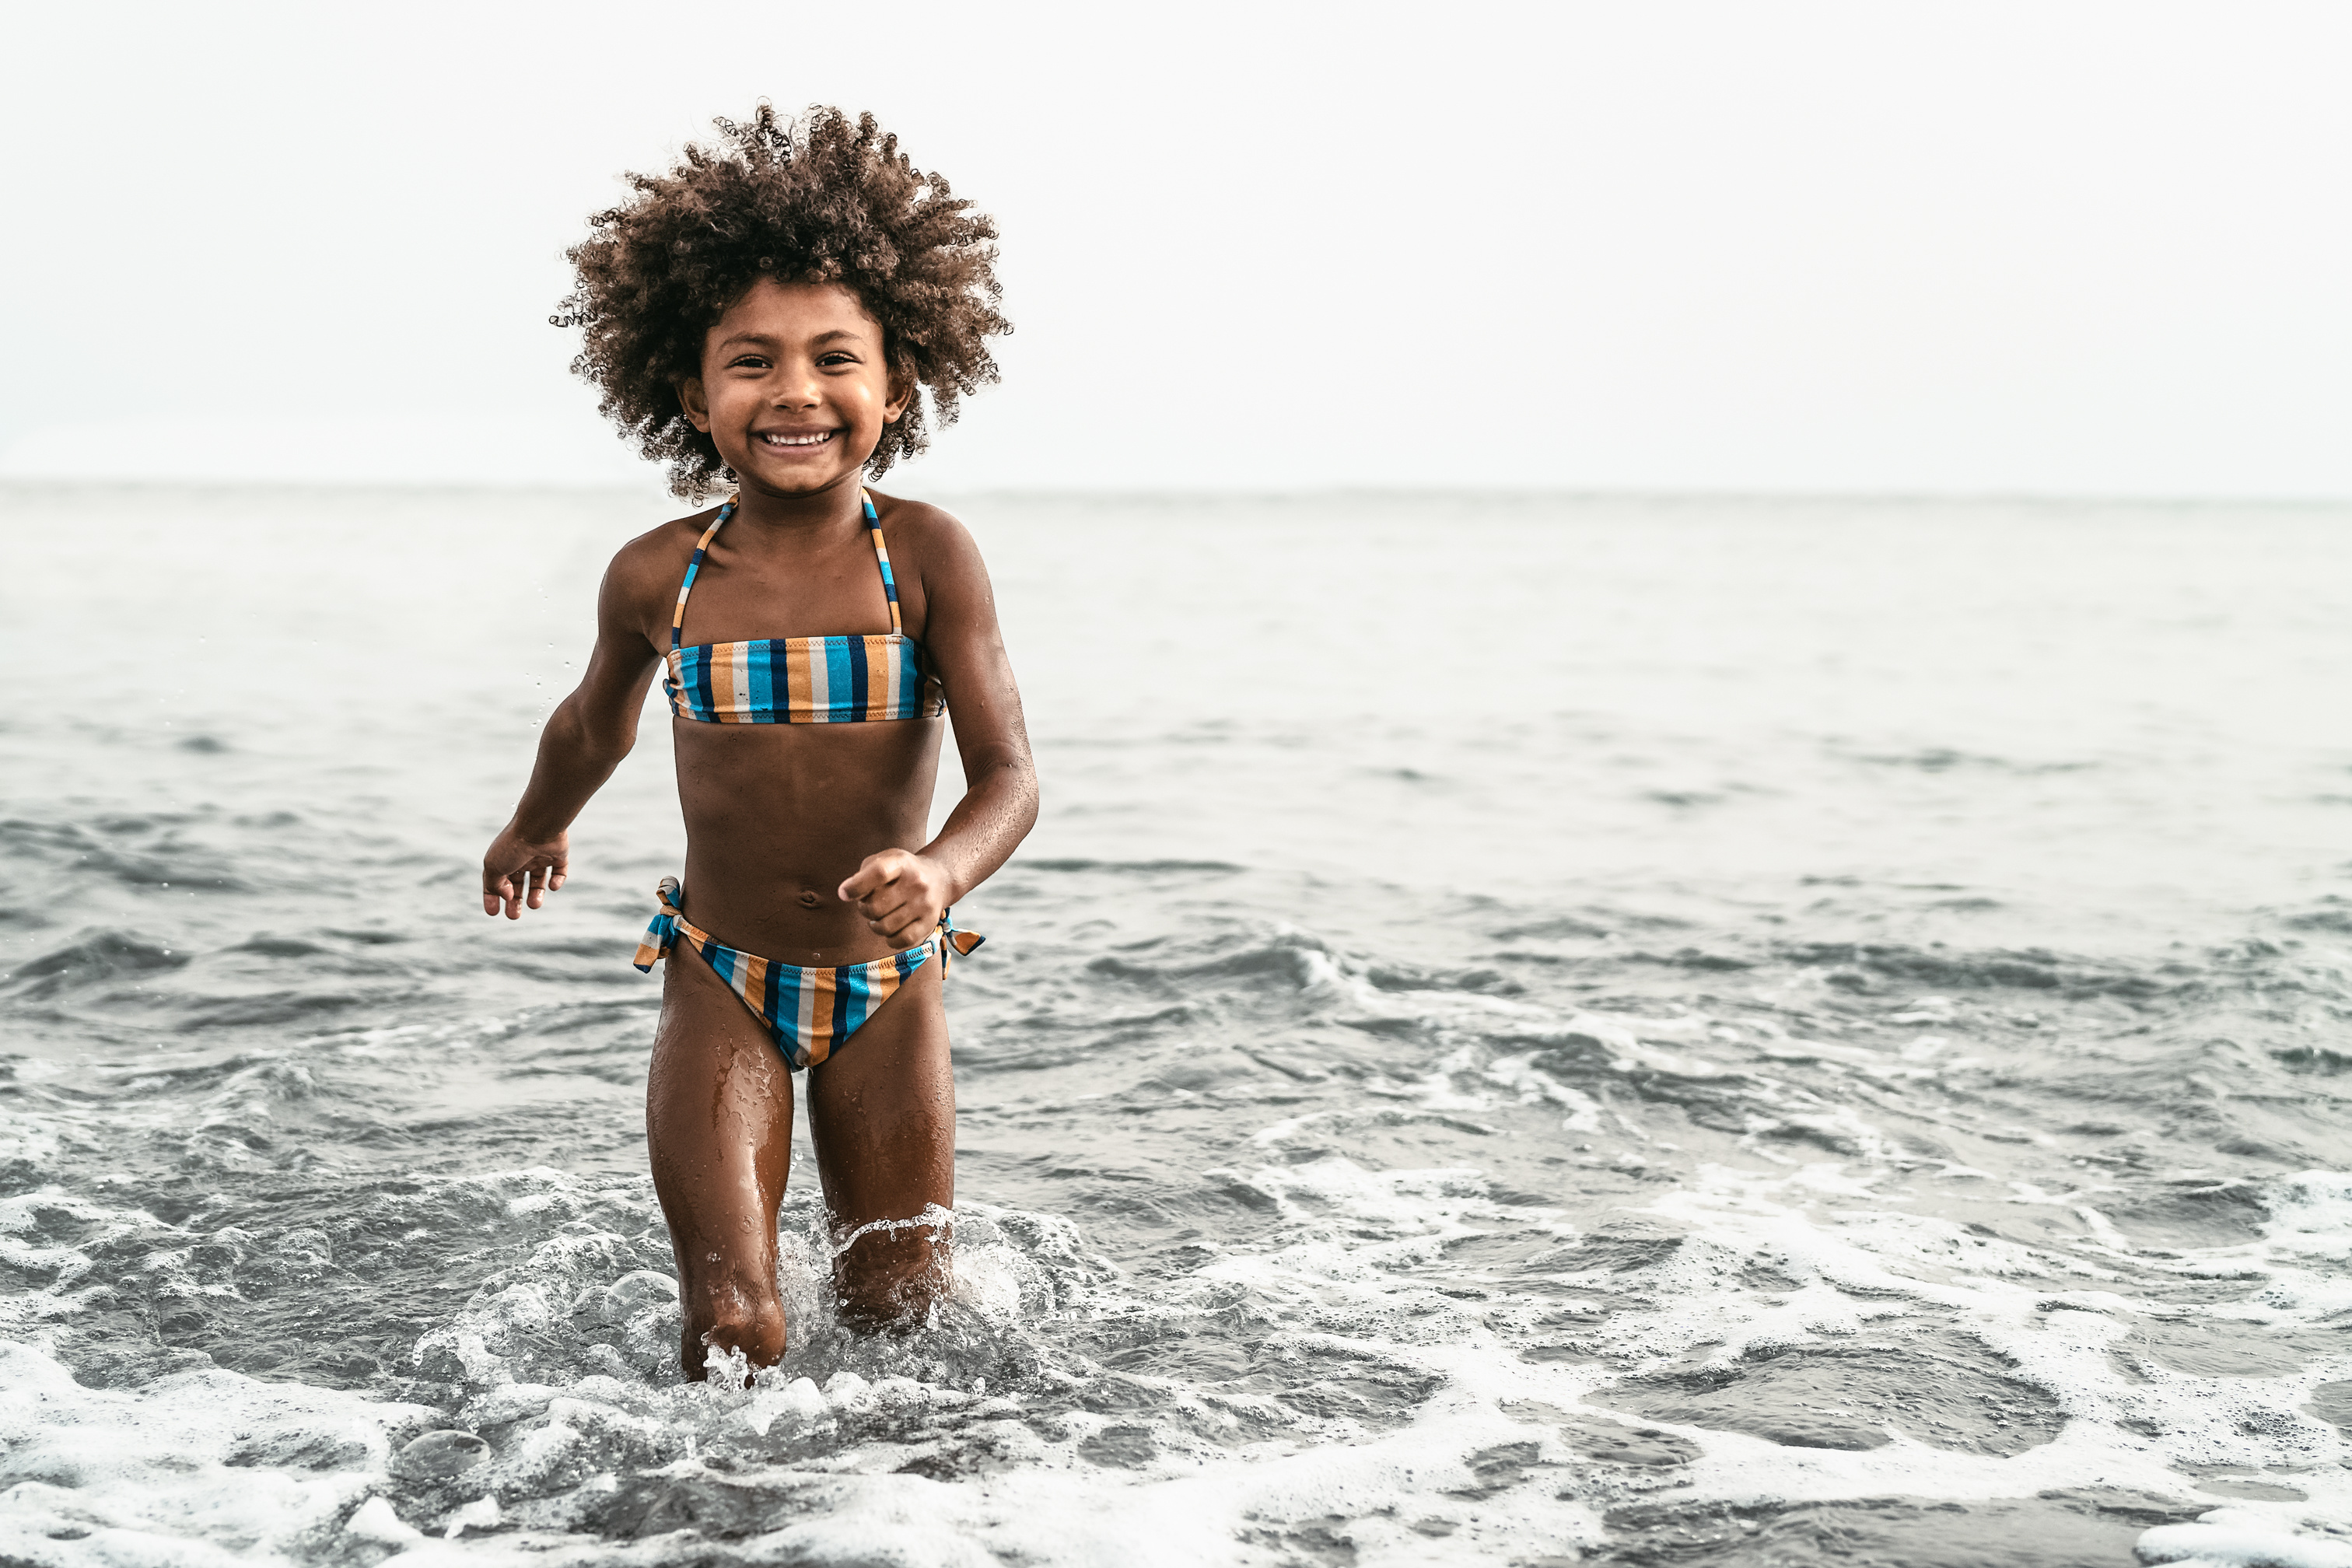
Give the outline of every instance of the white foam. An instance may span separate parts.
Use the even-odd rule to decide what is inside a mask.
[[[1305,1555],[1316,1531],[1337,1531],[1362,1564],[1495,1562],[1541,1540],[1564,1552],[1602,1543],[1592,1505],[1560,1493],[1584,1469],[1559,1420],[1619,1421],[1593,1400],[1630,1370],[1691,1354],[1725,1366],[1746,1352],[1932,1323],[1976,1336],[2055,1397],[2067,1420],[2055,1440],[2013,1456],[1955,1453],[1899,1431],[1870,1451],[1793,1449],[1742,1434],[1654,1421],[1697,1449],[1674,1496],[1698,1503],[1916,1496],[1967,1501],[2104,1486],[2193,1499],[2184,1463],[2289,1468],[2306,1498],[2209,1514],[2207,1536],[2152,1535],[2162,1551],[2185,1541],[2210,1561],[2249,1531],[2303,1552],[2329,1547],[2313,1523],[2352,1511],[2339,1437],[2295,1409],[2312,1384],[2352,1370],[2323,1360],[2287,1379],[2125,1378],[2109,1348],[2148,1308],[2123,1275],[2086,1288],[2083,1263],[1888,1207],[1874,1190],[1888,1155],[1868,1123],[1824,1110],[1820,1126],[1863,1152],[1759,1172],[1709,1164],[1650,1208],[1684,1243],[1643,1271],[1644,1306],[1622,1306],[1595,1332],[1622,1353],[1607,1362],[1539,1363],[1520,1356],[1533,1313],[1622,1283],[1555,1272],[1542,1296],[1443,1294],[1448,1244],[1499,1230],[1576,1239],[1562,1214],[1496,1197],[1476,1169],[1374,1170],[1337,1155],[1226,1173],[1267,1194],[1279,1225],[1269,1239],[1213,1250],[1192,1275],[1138,1291],[1092,1258],[1068,1221],[974,1205],[958,1211],[952,1300],[993,1332],[1020,1335],[1057,1313],[1143,1325],[1243,1300],[1268,1321],[1259,1354],[1394,1372],[1422,1391],[1387,1415],[1306,1415],[1273,1393],[1122,1373],[1159,1411],[1117,1417],[1075,1407],[1051,1392],[1060,1370],[1009,1399],[926,1369],[919,1343],[904,1373],[818,1368],[761,1383],[730,1362],[709,1384],[646,1373],[676,1355],[676,1283],[582,1215],[618,1201],[652,1219],[644,1184],[593,1184],[551,1172],[511,1173],[475,1183],[501,1213],[559,1229],[416,1347],[470,1388],[456,1424],[498,1435],[497,1453],[435,1517],[404,1518],[381,1489],[390,1435],[428,1413],[207,1373],[128,1394],[82,1390],[36,1349],[0,1363],[13,1488],[0,1505],[0,1538],[66,1561],[49,1531],[87,1531],[88,1560],[263,1561],[310,1554],[342,1535],[409,1562],[656,1563],[667,1547],[595,1542],[582,1522],[624,1473],[693,1482],[708,1456],[734,1444],[730,1465],[784,1464],[810,1494],[793,1521],[739,1544],[742,1555],[958,1565],[996,1560],[1193,1563],[1251,1550]],[[2347,1180],[2315,1173],[2276,1188],[2264,1239],[2224,1250],[2261,1299],[2206,1309],[2247,1321],[2316,1321],[2346,1237]],[[1561,1104],[1531,1056],[1448,1058],[1396,1114],[1454,1114],[1457,1101]],[[787,1212],[784,1282],[796,1345],[824,1329],[831,1242],[806,1198]],[[223,1422],[257,1442],[281,1399],[284,1442],[346,1441],[334,1462],[316,1471],[265,1462],[224,1475]],[[949,1487],[898,1468],[962,1442],[997,1457],[982,1479]],[[1091,1462],[1085,1446],[1139,1420],[1151,1441],[1126,1468]],[[22,1414],[39,1390],[76,1402],[75,1423]],[[1795,1282],[1764,1293],[1741,1281],[1760,1262]],[[126,1451],[117,1437],[150,1423],[159,1396],[179,1405]],[[1720,1037],[1675,1019],[1689,1052]],[[2081,1194],[2032,1193],[2018,1203],[2063,1206]],[[1475,1455],[1521,1455],[1473,1471]]]
[[[1674,1305],[1625,1318],[1617,1334],[1666,1354],[1714,1344],[1711,1361],[1723,1363],[1746,1349],[1852,1331],[1853,1320],[1823,1310],[1823,1293],[1861,1292],[1856,1315],[1910,1315],[1925,1310],[1981,1340],[2056,1398],[2068,1421],[2053,1440],[2009,1458],[1954,1453],[1898,1435],[1887,1447],[1856,1452],[1788,1448],[1748,1436],[1656,1421],[1703,1449],[1687,1472],[1694,1500],[1822,1500],[1894,1494],[1967,1500],[2027,1496],[2050,1488],[2118,1487],[2189,1501],[2197,1496],[2185,1467],[2230,1463],[2263,1469],[2307,1497],[2225,1510],[2230,1527],[2170,1526],[2144,1539],[2143,1551],[2176,1552],[2179,1562],[2335,1563],[2340,1546],[2296,1532],[2318,1521],[2352,1519],[2352,1479],[2338,1461],[2352,1455],[2333,1429],[2297,1409],[2311,1385],[2352,1373],[2352,1354],[2312,1358],[2298,1373],[2276,1377],[2202,1377],[2152,1367],[2132,1381],[2116,1368],[2107,1349],[2154,1307],[2118,1291],[2041,1289],[2053,1260],[1939,1218],[1873,1209],[1822,1212],[1807,1194],[1822,1184],[1706,1166],[1697,1183],[1651,1205],[1693,1237],[1664,1271]],[[2273,1234],[2283,1245],[2214,1249],[2264,1265],[2266,1307],[2220,1303],[2200,1315],[2236,1322],[2311,1321],[2334,1310],[2332,1290],[2315,1291],[2305,1263],[2339,1258],[2352,1234],[2343,1177],[2306,1174],[2272,1188]],[[1752,1256],[1809,1282],[1775,1307],[1711,1285]]]
[[[426,1414],[421,1409],[304,1385],[263,1383],[215,1368],[178,1373],[131,1390],[89,1389],[40,1351],[24,1344],[0,1343],[0,1440],[6,1447],[5,1473],[14,1483],[0,1500],[0,1553],[14,1561],[196,1563],[278,1561],[307,1554],[304,1542],[336,1531],[346,1514],[360,1506],[362,1533],[388,1526],[389,1504],[362,1502],[381,1478],[390,1452],[387,1433]]]
[[[444,1539],[458,1539],[467,1529],[485,1530],[493,1529],[501,1521],[502,1512],[495,1496],[486,1495],[452,1511],[444,1527]]]
[[[738,1416],[747,1429],[764,1437],[781,1422],[785,1431],[807,1431],[833,1423],[832,1405],[812,1378],[800,1377],[781,1387],[763,1386]]]
[[[2156,1527],[2143,1533],[2136,1543],[2136,1551],[2145,1563],[2179,1565],[2182,1568],[2352,1568],[2352,1542],[2323,1539],[2280,1529],[2273,1521],[2242,1509],[2222,1509],[2204,1515],[2195,1522]]]
[[[399,1520],[385,1497],[371,1497],[356,1510],[344,1523],[344,1533],[360,1541],[392,1546],[404,1546],[422,1540],[422,1532]]]

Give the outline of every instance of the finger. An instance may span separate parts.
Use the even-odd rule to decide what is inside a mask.
[[[841,885],[837,892],[844,900],[858,900],[896,880],[899,868],[894,852],[885,851],[867,857],[856,872]]]
[[[919,908],[908,908],[887,919],[872,922],[875,929],[898,946],[911,945],[911,939],[920,935],[935,919],[928,922],[922,917],[929,912]]]
[[[508,877],[502,875],[492,880],[486,877],[483,892],[485,913],[493,916],[499,912],[501,901],[511,895],[511,882]]]
[[[870,921],[890,921],[892,917],[907,908],[913,898],[908,890],[894,885],[883,889],[859,900],[858,909],[860,915]]]
[[[550,891],[560,889],[568,878],[568,860],[559,860],[552,865],[548,886]]]
[[[531,871],[528,877],[527,906],[531,909],[538,909],[543,906],[548,874],[546,868],[541,868]]]

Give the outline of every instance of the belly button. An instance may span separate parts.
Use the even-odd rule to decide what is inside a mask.
[[[805,890],[798,896],[800,903],[805,908],[814,909],[818,908],[821,902],[820,895],[815,890]]]

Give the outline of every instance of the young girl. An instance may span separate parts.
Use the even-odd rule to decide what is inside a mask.
[[[776,1218],[789,1168],[793,1071],[807,1068],[811,1130],[836,1247],[835,1282],[845,1311],[870,1321],[921,1310],[942,1276],[946,1239],[929,1221],[953,1204],[954,1097],[940,987],[950,963],[980,942],[951,924],[949,906],[1002,866],[1036,816],[1034,772],[986,573],[971,535],[948,513],[861,486],[926,443],[923,388],[942,422],[954,418],[960,395],[997,378],[985,340],[1001,331],[992,222],[911,165],[870,118],[818,110],[795,129],[766,107],[661,176],[632,175],[633,196],[592,220],[594,236],[571,252],[579,284],[556,323],[585,329],[577,371],[602,387],[602,405],[691,498],[730,484],[726,503],[635,538],[614,558],[599,594],[597,638],[581,685],[550,714],[529,786],[483,859],[483,909],[518,919],[567,879],[569,825],[628,751],[654,670],[664,670],[688,845],[683,885],[666,878],[637,965],[668,958],[647,1087],[649,1156],[679,1268],[686,1373],[740,1350],[753,1368],[774,1365],[785,1347],[776,1275]],[[924,842],[945,712],[950,715],[969,788],[938,836]]]

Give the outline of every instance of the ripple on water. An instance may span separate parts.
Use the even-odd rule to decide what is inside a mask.
[[[101,930],[87,932],[64,944],[16,963],[3,983],[22,1000],[44,1000],[78,991],[84,991],[128,977],[145,977],[186,967],[194,955],[158,940],[142,938],[126,931]]]
[[[1657,1421],[1749,1434],[1786,1447],[1855,1450],[1881,1447],[1901,1436],[1938,1448],[2007,1456],[2050,1442],[2064,1424],[2062,1405],[2052,1393],[2016,1376],[2013,1365],[1973,1338],[1946,1329],[1903,1332],[1874,1331],[1797,1346],[1752,1346],[1736,1359],[1648,1373],[1595,1396],[1600,1403]]]
[[[1694,1508],[1664,1503],[1639,1503],[1608,1514],[1612,1561],[1657,1568],[1748,1568],[1751,1564],[1801,1565],[1900,1564],[1902,1568],[2084,1568],[2087,1564],[2131,1563],[2135,1541],[2147,1529],[2195,1518],[2200,1509],[2122,1490],[2051,1491],[2031,1499],[1969,1501],[1890,1497],[1790,1505],[1759,1504]]]

